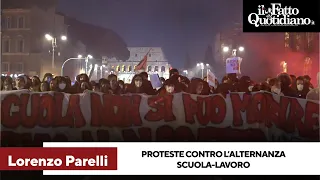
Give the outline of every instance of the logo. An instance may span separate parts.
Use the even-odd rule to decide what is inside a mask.
[[[305,18],[299,17],[299,13],[300,13],[298,8],[293,8],[290,6],[286,6],[282,7],[281,3],[271,3],[270,6],[266,7],[265,5],[258,5],[258,8],[257,13],[253,13],[249,14],[248,18],[248,22],[256,27],[265,26],[304,26],[315,25],[315,21],[309,18]]]

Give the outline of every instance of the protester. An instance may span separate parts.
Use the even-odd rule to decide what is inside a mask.
[[[148,79],[148,73],[146,72],[141,72],[140,74],[143,80],[144,87],[145,91],[149,93],[149,95],[156,95],[156,92],[154,88],[153,88],[151,83]]]
[[[309,91],[309,92],[306,97],[306,99],[311,100],[319,101],[320,91],[320,72],[318,72],[317,76],[318,86],[315,88]]]
[[[16,78],[16,89],[19,90],[26,89],[27,80],[26,76],[20,76]]]
[[[311,77],[308,75],[304,75],[304,80],[305,84],[304,84],[306,87],[307,88],[310,90],[314,88],[312,84],[311,83]]]
[[[103,78],[99,80],[98,86],[100,87],[99,91],[102,93],[107,94],[113,94],[112,89],[111,91],[110,81],[106,79]]]
[[[279,79],[277,78],[272,78],[269,82],[270,87],[271,87],[270,89],[272,93],[283,96],[284,95],[281,90],[281,83]]]
[[[41,83],[39,77],[35,76],[34,75],[31,79],[31,84],[30,91],[35,92],[40,92],[41,90],[40,89],[40,85]]]
[[[108,81],[110,82],[110,85],[112,93],[116,95],[120,95],[121,93],[121,89],[119,85],[118,84],[118,77],[116,75],[112,74],[111,73],[108,77]]]
[[[287,73],[282,73],[278,75],[278,78],[280,82],[281,86],[281,92],[282,92],[284,96],[294,97],[296,96],[296,92],[290,87],[292,82],[291,78],[290,77]]]
[[[43,81],[40,86],[40,91],[43,92],[50,91],[49,83],[47,81]]]
[[[209,86],[207,77],[202,79],[198,78],[193,78],[190,80],[186,77],[179,75],[179,71],[176,69],[171,69],[169,79],[159,78],[163,85],[157,91],[153,88],[151,83],[148,79],[148,73],[144,72],[135,75],[130,84],[125,84],[122,80],[118,80],[117,75],[111,74],[105,79],[103,78],[98,81],[90,81],[87,74],[80,74],[76,77],[76,81],[71,86],[71,78],[64,76],[58,76],[54,77],[52,73],[46,73],[42,82],[40,80],[38,76],[29,77],[25,75],[21,75],[14,80],[9,76],[1,76],[1,91],[5,91],[20,90],[24,89],[33,92],[45,92],[50,91],[68,93],[73,94],[82,93],[89,90],[106,94],[120,95],[128,93],[135,94],[160,95],[161,96],[182,92],[199,95],[221,94],[225,97],[232,92],[240,92],[249,93],[261,91],[270,92],[277,95],[307,99],[319,100],[319,86],[313,89],[313,86],[310,81],[311,79],[308,75],[296,77],[295,75],[289,75],[286,73],[282,73],[274,78],[268,77],[262,82],[253,82],[249,76],[242,76],[239,80],[236,74],[227,75],[223,77],[220,85],[217,79],[215,79],[215,86]]]
[[[145,82],[142,75],[138,74],[133,77],[132,81],[127,90],[127,93],[138,94],[148,94],[145,88],[143,87],[145,86],[144,82]]]
[[[304,77],[300,76],[296,79],[296,83],[295,83],[296,85],[294,89],[295,89],[296,93],[296,97],[300,98],[304,98],[305,99],[308,92],[309,92],[309,88],[305,87],[304,84],[305,84],[304,81]]]
[[[13,81],[11,77],[10,76],[6,76],[4,79],[3,84],[3,91],[6,91],[17,90],[13,85]]]

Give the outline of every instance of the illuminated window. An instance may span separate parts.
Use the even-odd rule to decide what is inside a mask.
[[[128,72],[131,72],[132,70],[132,66],[128,66]]]
[[[114,69],[115,67],[116,66],[112,66],[111,69]]]
[[[148,66],[147,69],[148,72],[151,72],[152,71],[152,67],[150,66]]]
[[[155,66],[154,71],[156,72],[160,71],[159,70],[158,66]]]
[[[120,69],[120,67],[119,64],[116,68],[116,72],[117,70],[119,73]]]
[[[136,64],[134,67],[134,71],[136,68]]]
[[[124,64],[122,67],[122,71],[121,69],[122,72],[126,72],[126,66]]]

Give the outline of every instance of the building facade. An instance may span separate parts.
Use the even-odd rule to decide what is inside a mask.
[[[314,54],[319,54],[319,34],[317,33],[304,32],[302,33],[291,33],[287,32],[285,33],[284,34],[284,46],[286,50],[287,51],[304,53],[305,57],[303,64],[303,73],[304,75],[309,74],[307,75],[312,74],[312,70],[314,69],[318,69],[319,60],[316,58],[318,57],[314,58]],[[317,63],[314,62],[317,61]]]
[[[92,75],[93,79],[99,79],[102,77],[106,77],[110,74],[116,74],[119,80],[123,80],[126,83],[130,83],[135,73],[134,69],[149,51],[146,71],[149,75],[152,74],[158,74],[160,78],[161,76],[168,80],[169,76],[169,72],[171,67],[166,58],[162,48],[158,47],[129,47],[130,55],[129,59],[125,61],[123,60],[118,60],[114,58],[103,57],[103,65],[99,68],[97,66],[95,75]]]
[[[25,74],[31,76],[36,76],[34,75],[42,76],[47,72],[58,73],[51,68],[52,52],[52,43],[45,39],[45,34],[49,33],[53,36],[62,34],[66,34],[66,27],[64,23],[64,17],[56,14],[55,7],[42,8],[35,5],[34,6],[22,8],[6,8],[2,10],[2,55],[1,74],[4,75],[16,76],[20,74]],[[61,43],[57,38],[57,47],[55,57],[57,64],[57,68],[64,57],[62,57],[63,52],[61,51],[68,45]]]

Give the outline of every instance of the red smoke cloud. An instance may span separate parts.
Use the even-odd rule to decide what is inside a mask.
[[[243,60],[242,72],[244,75],[248,75],[252,77],[256,80],[261,80],[267,76],[274,77],[282,71],[282,66],[279,64],[283,61],[287,62],[288,73],[298,76],[305,75],[303,74],[304,66],[304,61],[308,54],[301,52],[294,52],[286,50],[284,44],[284,33],[245,33],[243,39],[245,46],[245,51],[243,55],[244,59]],[[319,41],[316,41],[315,43],[317,51],[311,54],[312,64],[312,72],[308,75],[311,76],[314,83],[316,82],[316,75],[319,70]]]

